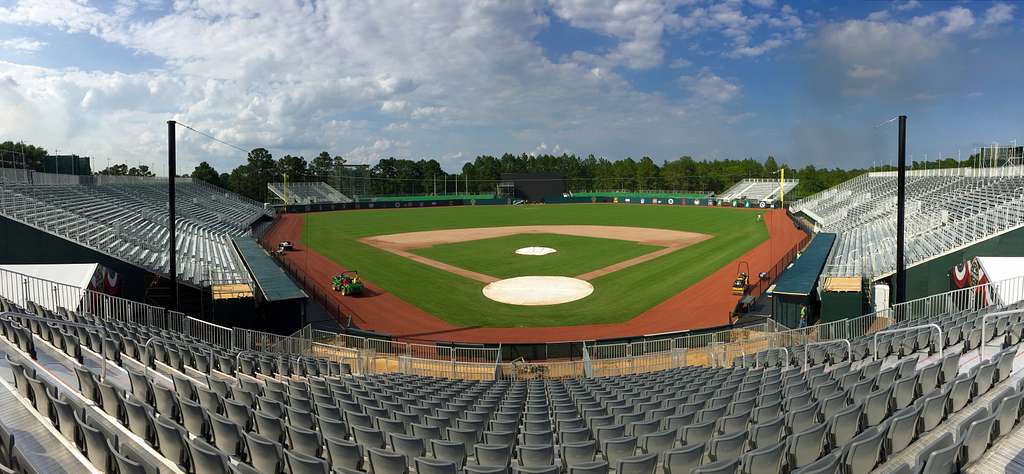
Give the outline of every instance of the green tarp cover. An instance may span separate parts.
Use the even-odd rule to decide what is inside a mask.
[[[273,302],[278,301],[307,298],[305,292],[294,283],[283,270],[254,239],[246,237],[234,237],[233,241],[251,274],[267,301]]]
[[[797,261],[782,274],[776,283],[774,294],[801,295],[808,295],[812,292],[825,264],[831,248],[837,235],[830,233],[819,233],[814,238]]]

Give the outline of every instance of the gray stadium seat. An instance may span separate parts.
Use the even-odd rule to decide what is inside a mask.
[[[825,438],[827,427],[824,423],[813,426],[803,431],[791,435],[788,439],[788,447],[787,451],[788,465],[792,468],[798,468],[807,465],[814,461],[822,454],[825,444]]]
[[[878,426],[867,429],[850,441],[843,452],[843,462],[846,474],[866,474],[872,471],[881,459],[882,447],[886,427],[884,423]]]
[[[738,431],[738,432],[712,437],[708,442],[706,450],[707,459],[712,462],[729,459],[737,458],[742,454],[746,447],[749,434],[747,430]]]
[[[646,434],[639,437],[639,445],[645,454],[660,454],[672,448],[676,440],[678,433],[674,430],[666,430],[657,432]]]
[[[242,451],[243,442],[242,429],[237,424],[226,418],[215,413],[209,414],[212,435],[214,446],[223,451],[230,456],[238,456]]]
[[[732,474],[738,471],[740,463],[740,459],[732,459],[730,460],[724,460],[702,465],[693,470],[693,474]]]
[[[780,441],[785,433],[785,417],[779,416],[773,420],[769,420],[756,424],[751,427],[750,441],[753,447],[760,447],[772,445]]]
[[[520,466],[546,466],[554,464],[554,445],[546,444],[548,445],[518,445],[518,458]]]
[[[509,467],[512,455],[512,446],[504,444],[477,444],[473,447],[475,460],[477,465]]]
[[[159,450],[162,455],[176,464],[184,466],[187,461],[187,453],[185,443],[187,439],[187,431],[181,426],[165,417],[162,416],[155,419],[154,427],[156,434],[156,438],[158,442]]]
[[[564,442],[560,444],[560,457],[563,467],[594,461],[597,452],[596,441],[591,440],[586,441],[572,442],[566,443]]]
[[[957,462],[957,458],[961,444],[955,441],[953,434],[947,432],[927,446],[918,454],[916,463],[912,470],[915,474],[954,474],[958,471]]]
[[[886,438],[883,444],[886,456],[901,452],[917,437],[917,429],[920,416],[920,407],[910,407],[894,413],[888,421],[888,429],[886,433]]]
[[[681,433],[681,439],[684,444],[698,444],[707,442],[713,434],[716,422],[713,420],[705,423],[693,424],[683,427]]]
[[[932,392],[918,399],[915,403],[921,407],[921,432],[929,432],[936,428],[944,420],[946,415],[945,411],[947,406],[951,385],[933,390]]]
[[[993,426],[996,418],[996,414],[989,414],[988,408],[982,408],[981,410],[962,422],[959,428],[959,434],[957,438],[962,440],[962,445],[959,458],[961,467],[965,467],[977,461],[983,454],[990,444]]]
[[[748,451],[741,456],[742,474],[776,474],[781,472],[785,461],[786,449],[786,443],[779,442],[773,445],[768,445],[764,447]]]
[[[792,474],[837,474],[841,473],[841,461],[842,451],[833,451],[833,452],[820,458],[816,461],[792,472]]]
[[[413,461],[416,457],[425,456],[426,450],[426,442],[420,438],[392,432],[389,436],[389,444],[392,451],[406,456],[408,464],[412,465]]]
[[[322,459],[305,455],[286,449],[285,454],[286,461],[291,474],[326,474],[330,471],[327,463]]]
[[[227,455],[221,451],[199,439],[193,439],[188,442],[189,457],[194,474],[228,474],[231,472]]]
[[[326,446],[326,456],[332,467],[343,467],[357,470],[362,469],[363,465],[364,454],[361,447],[357,444],[353,442],[329,436],[324,438]],[[409,453],[402,453],[408,455]]]
[[[465,465],[467,454],[466,447],[464,443],[437,439],[432,439],[430,443],[431,454],[434,459],[451,461],[460,469]]]
[[[404,455],[387,450],[371,447],[366,450],[368,455],[370,471],[376,474],[406,474],[408,471],[408,462]]]
[[[266,438],[254,433],[245,432],[244,435],[249,462],[257,471],[264,472],[279,472],[283,469],[284,463],[284,450],[280,443]]]
[[[440,460],[422,457],[418,457],[414,459],[414,466],[418,474],[457,474],[459,470],[456,465],[456,464],[449,460]]]
[[[664,455],[663,467],[666,474],[687,474],[702,463],[704,459],[705,443],[699,443],[697,444],[687,445],[667,451]]]
[[[607,474],[609,471],[609,466],[606,460],[597,460],[588,462],[570,465],[567,472],[570,474]]]
[[[889,414],[889,406],[892,387],[877,390],[869,394],[864,400],[864,422],[865,426],[870,427],[876,426],[884,420]]]
[[[657,467],[658,457],[656,454],[647,454],[623,458],[618,460],[616,464],[616,474],[654,474]]]
[[[995,423],[993,427],[993,438],[999,438],[1009,433],[1020,418],[1020,408],[1024,400],[1024,392],[1018,392],[1013,389],[1007,389],[1005,396],[994,400],[990,407],[990,411],[996,415]]]
[[[949,413],[955,413],[964,408],[971,399],[974,382],[974,374],[966,373],[957,376],[952,382],[952,386],[950,390],[949,401]]]
[[[828,440],[830,445],[834,447],[842,447],[860,432],[863,407],[859,402],[838,412],[825,421],[828,426]]]
[[[818,404],[811,402],[804,405],[792,408],[786,414],[786,420],[787,432],[791,434],[803,431],[817,423],[818,417]]]

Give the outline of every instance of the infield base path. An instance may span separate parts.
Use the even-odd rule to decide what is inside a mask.
[[[740,297],[729,293],[738,262],[745,261],[749,263],[752,276],[769,270],[806,237],[791,221],[783,209],[764,212],[769,239],[695,284],[630,320],[622,323],[523,328],[459,327],[448,323],[366,281],[370,295],[356,298],[342,296],[329,288],[330,277],[347,269],[314,251],[307,249],[301,240],[304,215],[300,214],[284,214],[266,235],[263,243],[272,251],[279,241],[290,240],[297,251],[285,253],[284,258],[309,281],[315,282],[342,307],[352,314],[354,325],[362,329],[388,334],[406,341],[438,341],[480,343],[521,343],[560,342],[617,338],[724,326],[730,324],[730,315]],[[592,205],[617,205],[613,204],[587,204]]]

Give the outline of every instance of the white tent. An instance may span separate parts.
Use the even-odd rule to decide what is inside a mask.
[[[3,277],[3,283],[0,287],[0,295],[24,307],[29,300],[55,311],[58,306],[73,310],[77,308],[85,292],[98,269],[99,265],[95,263],[87,264],[30,264],[22,265],[0,264],[0,273]]]
[[[1024,257],[976,257],[977,261],[987,278],[987,281],[995,283],[1010,280],[1024,276]],[[995,285],[996,294],[992,296],[1002,305],[1006,305],[1015,303],[1023,299],[1020,291],[1000,291],[1002,285]],[[1015,289],[1019,289],[1020,285],[1009,285],[1005,290]]]

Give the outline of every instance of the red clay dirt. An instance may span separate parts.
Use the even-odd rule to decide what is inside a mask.
[[[783,210],[772,210],[764,213],[769,239],[697,283],[630,320],[623,323],[524,328],[462,327],[452,325],[431,314],[364,280],[368,290],[367,295],[357,298],[345,297],[329,288],[330,277],[347,269],[316,252],[306,248],[301,242],[303,214],[283,214],[263,240],[269,251],[278,241],[291,240],[297,251],[282,256],[294,270],[303,274],[304,279],[320,286],[318,293],[326,294],[352,315],[353,325],[362,329],[391,335],[400,340],[464,342],[469,343],[526,343],[559,342],[618,338],[725,326],[731,323],[731,313],[741,298],[730,292],[739,261],[749,262],[752,283],[756,283],[758,273],[772,271],[773,267],[807,239],[806,235],[794,225]]]

